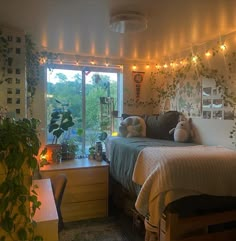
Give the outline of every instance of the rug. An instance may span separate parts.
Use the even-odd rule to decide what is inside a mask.
[[[105,218],[100,218],[87,220],[68,223],[65,223],[65,227],[59,234],[59,241],[130,241],[122,228],[122,226],[120,222],[120,220],[115,217],[109,217]]]

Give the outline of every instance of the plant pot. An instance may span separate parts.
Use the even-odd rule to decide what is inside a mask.
[[[46,153],[47,157],[46,158],[49,163],[51,163],[60,162],[61,160],[61,151],[62,149],[61,144],[48,144],[46,145],[47,151],[47,155]]]
[[[62,161],[67,160],[71,160],[75,159],[75,155],[76,145],[63,143],[62,146]]]

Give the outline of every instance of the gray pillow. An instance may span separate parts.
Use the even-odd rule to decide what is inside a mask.
[[[145,119],[146,125],[146,136],[150,138],[158,138],[158,116],[160,115],[148,115],[148,117],[147,115]]]
[[[175,128],[179,120],[181,113],[177,111],[169,111],[165,113],[159,115],[157,123],[157,127],[156,133],[157,131],[157,137],[155,137],[159,139],[174,140],[173,134],[171,135],[170,136],[169,131],[173,128]]]

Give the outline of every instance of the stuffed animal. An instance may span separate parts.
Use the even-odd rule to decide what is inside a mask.
[[[191,140],[193,136],[192,125],[192,121],[190,117],[189,119],[187,119],[179,121],[175,128],[174,128],[169,131],[169,135],[170,134],[174,133],[174,141],[179,142],[187,142],[191,141]]]
[[[142,137],[146,136],[146,125],[144,119],[140,117],[136,116],[130,116],[121,122],[119,128],[119,136],[128,137]]]

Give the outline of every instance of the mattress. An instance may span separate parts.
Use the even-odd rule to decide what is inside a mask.
[[[169,140],[156,139],[143,137],[134,137],[130,138],[122,137],[111,137],[113,136],[107,138],[106,143],[106,153],[107,157],[110,162],[110,175],[128,191],[133,195],[137,196],[140,190],[141,186],[136,184],[132,181],[132,177],[135,164],[138,156],[141,150],[142,150],[146,147],[158,147],[165,146],[169,147],[184,146],[194,146],[197,144],[191,143],[182,143],[176,142]]]

